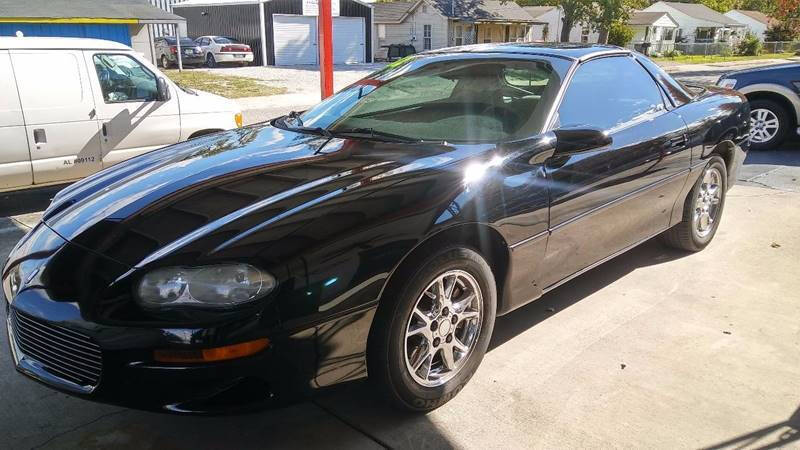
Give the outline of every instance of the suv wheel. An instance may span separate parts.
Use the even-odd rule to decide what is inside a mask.
[[[781,105],[771,100],[758,99],[750,102],[751,110],[751,123],[750,134],[751,148],[755,150],[765,150],[774,148],[781,144],[785,137],[790,127],[787,111]]]

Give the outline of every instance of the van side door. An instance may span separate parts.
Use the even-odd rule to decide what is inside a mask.
[[[169,100],[163,101],[158,100],[157,79],[162,75],[152,67],[137,58],[130,52],[85,51],[84,56],[90,72],[101,130],[102,158],[103,168],[142,153],[178,142],[180,137],[180,112],[177,92],[172,91]]]
[[[8,51],[0,50],[0,141],[2,145],[0,149],[0,191],[28,186],[33,183],[32,169],[23,115],[9,53]]]
[[[34,184],[44,184],[70,181],[82,178],[100,169],[101,163],[99,131],[94,101],[82,52],[78,50],[20,50],[9,50],[25,121],[25,126],[32,167]]]

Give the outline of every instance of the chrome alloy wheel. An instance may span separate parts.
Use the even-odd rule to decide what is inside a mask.
[[[693,222],[697,232],[700,237],[706,237],[712,230],[718,213],[721,200],[722,190],[721,182],[722,178],[721,174],[716,167],[709,167],[704,173],[695,203],[693,218]]]
[[[751,111],[751,119],[750,138],[753,143],[762,143],[767,142],[774,138],[777,134],[779,129],[779,121],[775,113],[768,109],[759,108]]]
[[[450,270],[440,275],[429,284],[417,300],[406,326],[404,349],[406,368],[414,380],[419,384],[426,387],[440,386],[454,377],[465,364],[478,339],[482,316],[481,306],[483,301],[482,292],[476,279],[470,273],[460,270]]]

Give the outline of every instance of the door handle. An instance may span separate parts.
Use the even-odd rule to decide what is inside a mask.
[[[102,126],[102,135],[105,137],[107,137],[108,133],[107,132],[107,127],[105,123],[103,123]]]
[[[667,148],[671,150],[685,147],[688,141],[688,140],[685,134],[684,135],[670,139]]]
[[[48,143],[47,142],[46,133],[44,129],[40,128],[38,129],[34,129],[33,132],[34,142],[36,145],[40,145]]]

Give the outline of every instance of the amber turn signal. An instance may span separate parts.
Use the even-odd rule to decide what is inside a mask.
[[[176,363],[197,363],[221,361],[241,358],[255,354],[263,350],[269,346],[269,340],[265,337],[257,340],[226,346],[207,349],[185,350],[163,349],[165,350],[155,350],[154,355],[154,359],[159,362]]]
[[[241,128],[243,125],[243,116],[241,112],[235,114],[235,121],[237,128]]]

